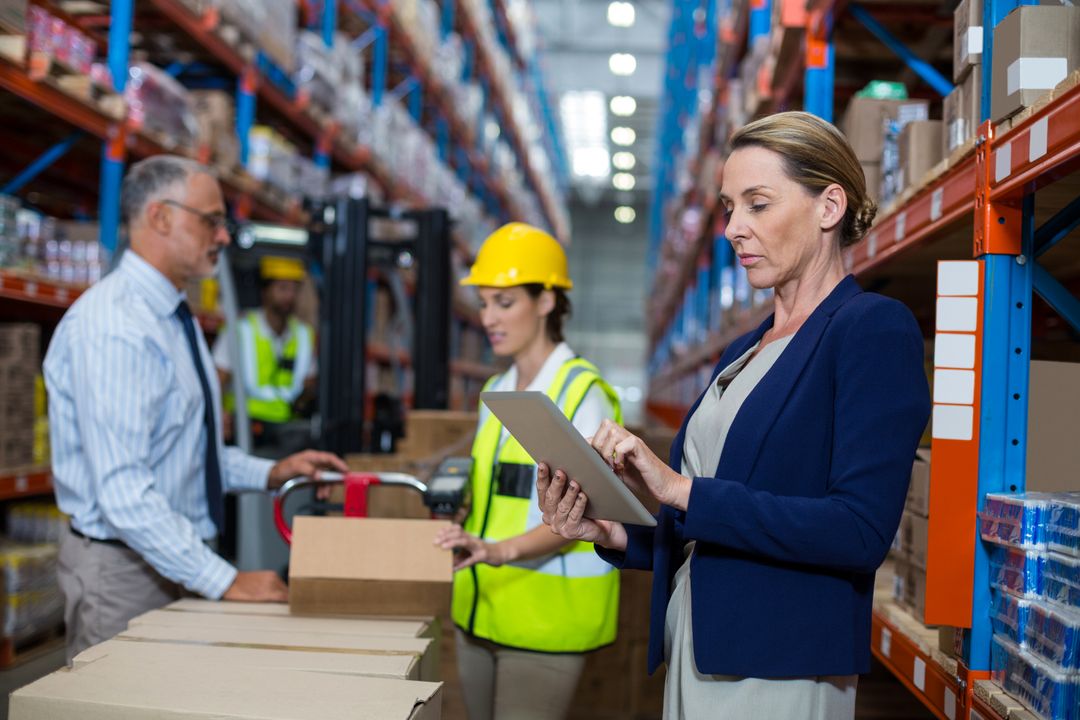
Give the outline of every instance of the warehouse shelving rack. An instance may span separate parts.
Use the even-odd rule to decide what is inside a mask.
[[[930,550],[926,616],[928,622],[963,628],[958,661],[935,651],[923,637],[897,622],[888,602],[875,603],[871,652],[939,718],[1002,717],[972,692],[976,682],[990,677],[989,569],[985,549],[977,534],[976,515],[987,492],[1019,492],[1025,488],[1028,377],[1036,294],[1076,332],[1080,332],[1080,301],[1075,297],[1077,229],[1080,225],[1080,74],[1074,74],[1032,108],[996,125],[988,121],[994,32],[984,32],[982,123],[973,142],[880,214],[868,238],[847,252],[847,265],[864,285],[898,295],[916,310],[928,330],[933,328],[936,270],[940,261],[960,262],[978,283],[970,298],[978,304],[974,360],[967,369],[974,391],[965,407],[970,421],[965,439],[933,438]],[[654,267],[658,267],[661,230],[685,207],[701,207],[701,232],[684,249],[674,271],[659,275],[648,320],[653,349],[660,349],[671,328],[685,323],[687,315],[716,301],[708,290],[718,276],[716,266],[731,262],[714,198],[701,196],[701,178],[688,189],[674,188],[654,207]],[[687,392],[699,393],[725,346],[767,318],[771,308],[766,304],[728,311],[720,328],[701,334],[676,352],[654,354],[648,410],[671,423],[680,421],[690,405]],[[833,93],[818,90],[831,85],[835,64],[831,47],[835,20],[853,9],[841,0],[813,0],[808,4],[803,45],[803,109],[832,118]],[[712,129],[727,79],[735,74],[731,56],[739,57],[754,40],[755,13],[769,12],[768,1],[736,2],[721,11],[719,51],[714,65],[716,101],[707,108],[701,126]],[[787,109],[800,88],[790,71],[774,85],[774,99],[763,110]],[[993,29],[1018,3],[1012,0],[985,0],[984,27]],[[666,98],[667,121],[684,126],[689,102]],[[938,400],[935,413],[958,407]],[[681,138],[673,146],[668,158],[678,158]],[[905,62],[917,59],[894,48]],[[660,167],[662,181],[671,169]],[[1049,252],[1050,263],[1037,262]]]

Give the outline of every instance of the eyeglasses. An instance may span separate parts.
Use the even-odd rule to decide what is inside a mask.
[[[234,236],[238,229],[237,223],[221,212],[211,212],[207,213],[173,200],[168,199],[160,201],[164,204],[173,206],[191,213],[199,217],[200,219],[207,227],[215,232],[219,230],[224,229],[228,235]]]

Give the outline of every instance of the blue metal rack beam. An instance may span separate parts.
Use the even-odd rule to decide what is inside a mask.
[[[906,65],[943,97],[949,94],[954,88],[953,84],[934,68],[931,64],[920,58],[876,20],[869,11],[857,4],[852,3],[848,7],[850,13],[857,20],[894,53],[903,60]]]
[[[22,171],[0,188],[0,193],[10,195],[18,192],[45,170],[66,154],[85,134],[81,131],[75,131],[67,137],[46,150],[34,160]]]
[[[1066,288],[1044,268],[1033,262],[1034,282],[1034,289],[1058,314],[1070,324],[1074,331],[1080,332],[1080,301]]]
[[[110,253],[116,249],[120,226],[120,193],[124,169],[124,150],[121,143],[106,141],[103,147],[100,177],[99,210],[99,230],[101,243]],[[108,58],[108,64],[115,91],[122,95],[127,82],[131,31],[133,20],[133,0],[112,0],[110,7],[110,20]]]
[[[321,16],[321,29],[323,41],[327,48],[332,48],[334,44],[334,38],[337,27],[337,0],[323,0],[323,4]]]
[[[1036,231],[1035,238],[1035,257],[1040,256],[1055,246],[1080,225],[1080,198],[1077,198],[1055,215]]]

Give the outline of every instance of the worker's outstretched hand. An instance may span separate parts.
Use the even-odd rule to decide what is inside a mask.
[[[331,470],[344,473],[348,472],[348,467],[340,457],[332,453],[310,450],[305,450],[282,459],[273,466],[268,477],[268,489],[275,489],[294,477],[303,476],[318,479],[320,470]]]
[[[547,463],[539,463],[537,467],[537,483],[538,503],[543,515],[543,522],[549,526],[552,532],[566,539],[593,543],[618,551],[625,550],[627,542],[625,528],[618,522],[591,519],[583,516],[589,499],[577,483],[567,477],[563,470],[552,471]]]
[[[504,564],[506,560],[501,553],[499,543],[489,543],[465,531],[459,525],[454,525],[449,528],[440,531],[433,542],[442,549],[455,551],[453,571],[464,569],[480,563],[496,566]]]
[[[288,602],[288,588],[278,575],[272,571],[248,571],[238,573],[233,583],[225,592],[222,599],[228,601],[267,602]]]
[[[673,470],[648,447],[645,442],[616,423],[605,419],[593,437],[588,440],[601,457],[634,493],[642,497],[652,497],[662,503],[680,510],[687,508],[691,483],[689,479]]]

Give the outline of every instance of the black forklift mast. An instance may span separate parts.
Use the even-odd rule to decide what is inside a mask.
[[[398,212],[373,207],[368,199],[340,198],[313,209],[309,251],[321,266],[319,336],[319,426],[316,430],[323,449],[344,455],[369,450],[364,441],[367,399],[366,375],[368,299],[367,280],[370,269],[380,267],[393,272],[406,252],[415,264],[417,277],[412,310],[414,331],[411,364],[413,372],[413,407],[420,409],[444,409],[448,407],[450,378],[449,365],[451,308],[450,219],[443,208]]]

